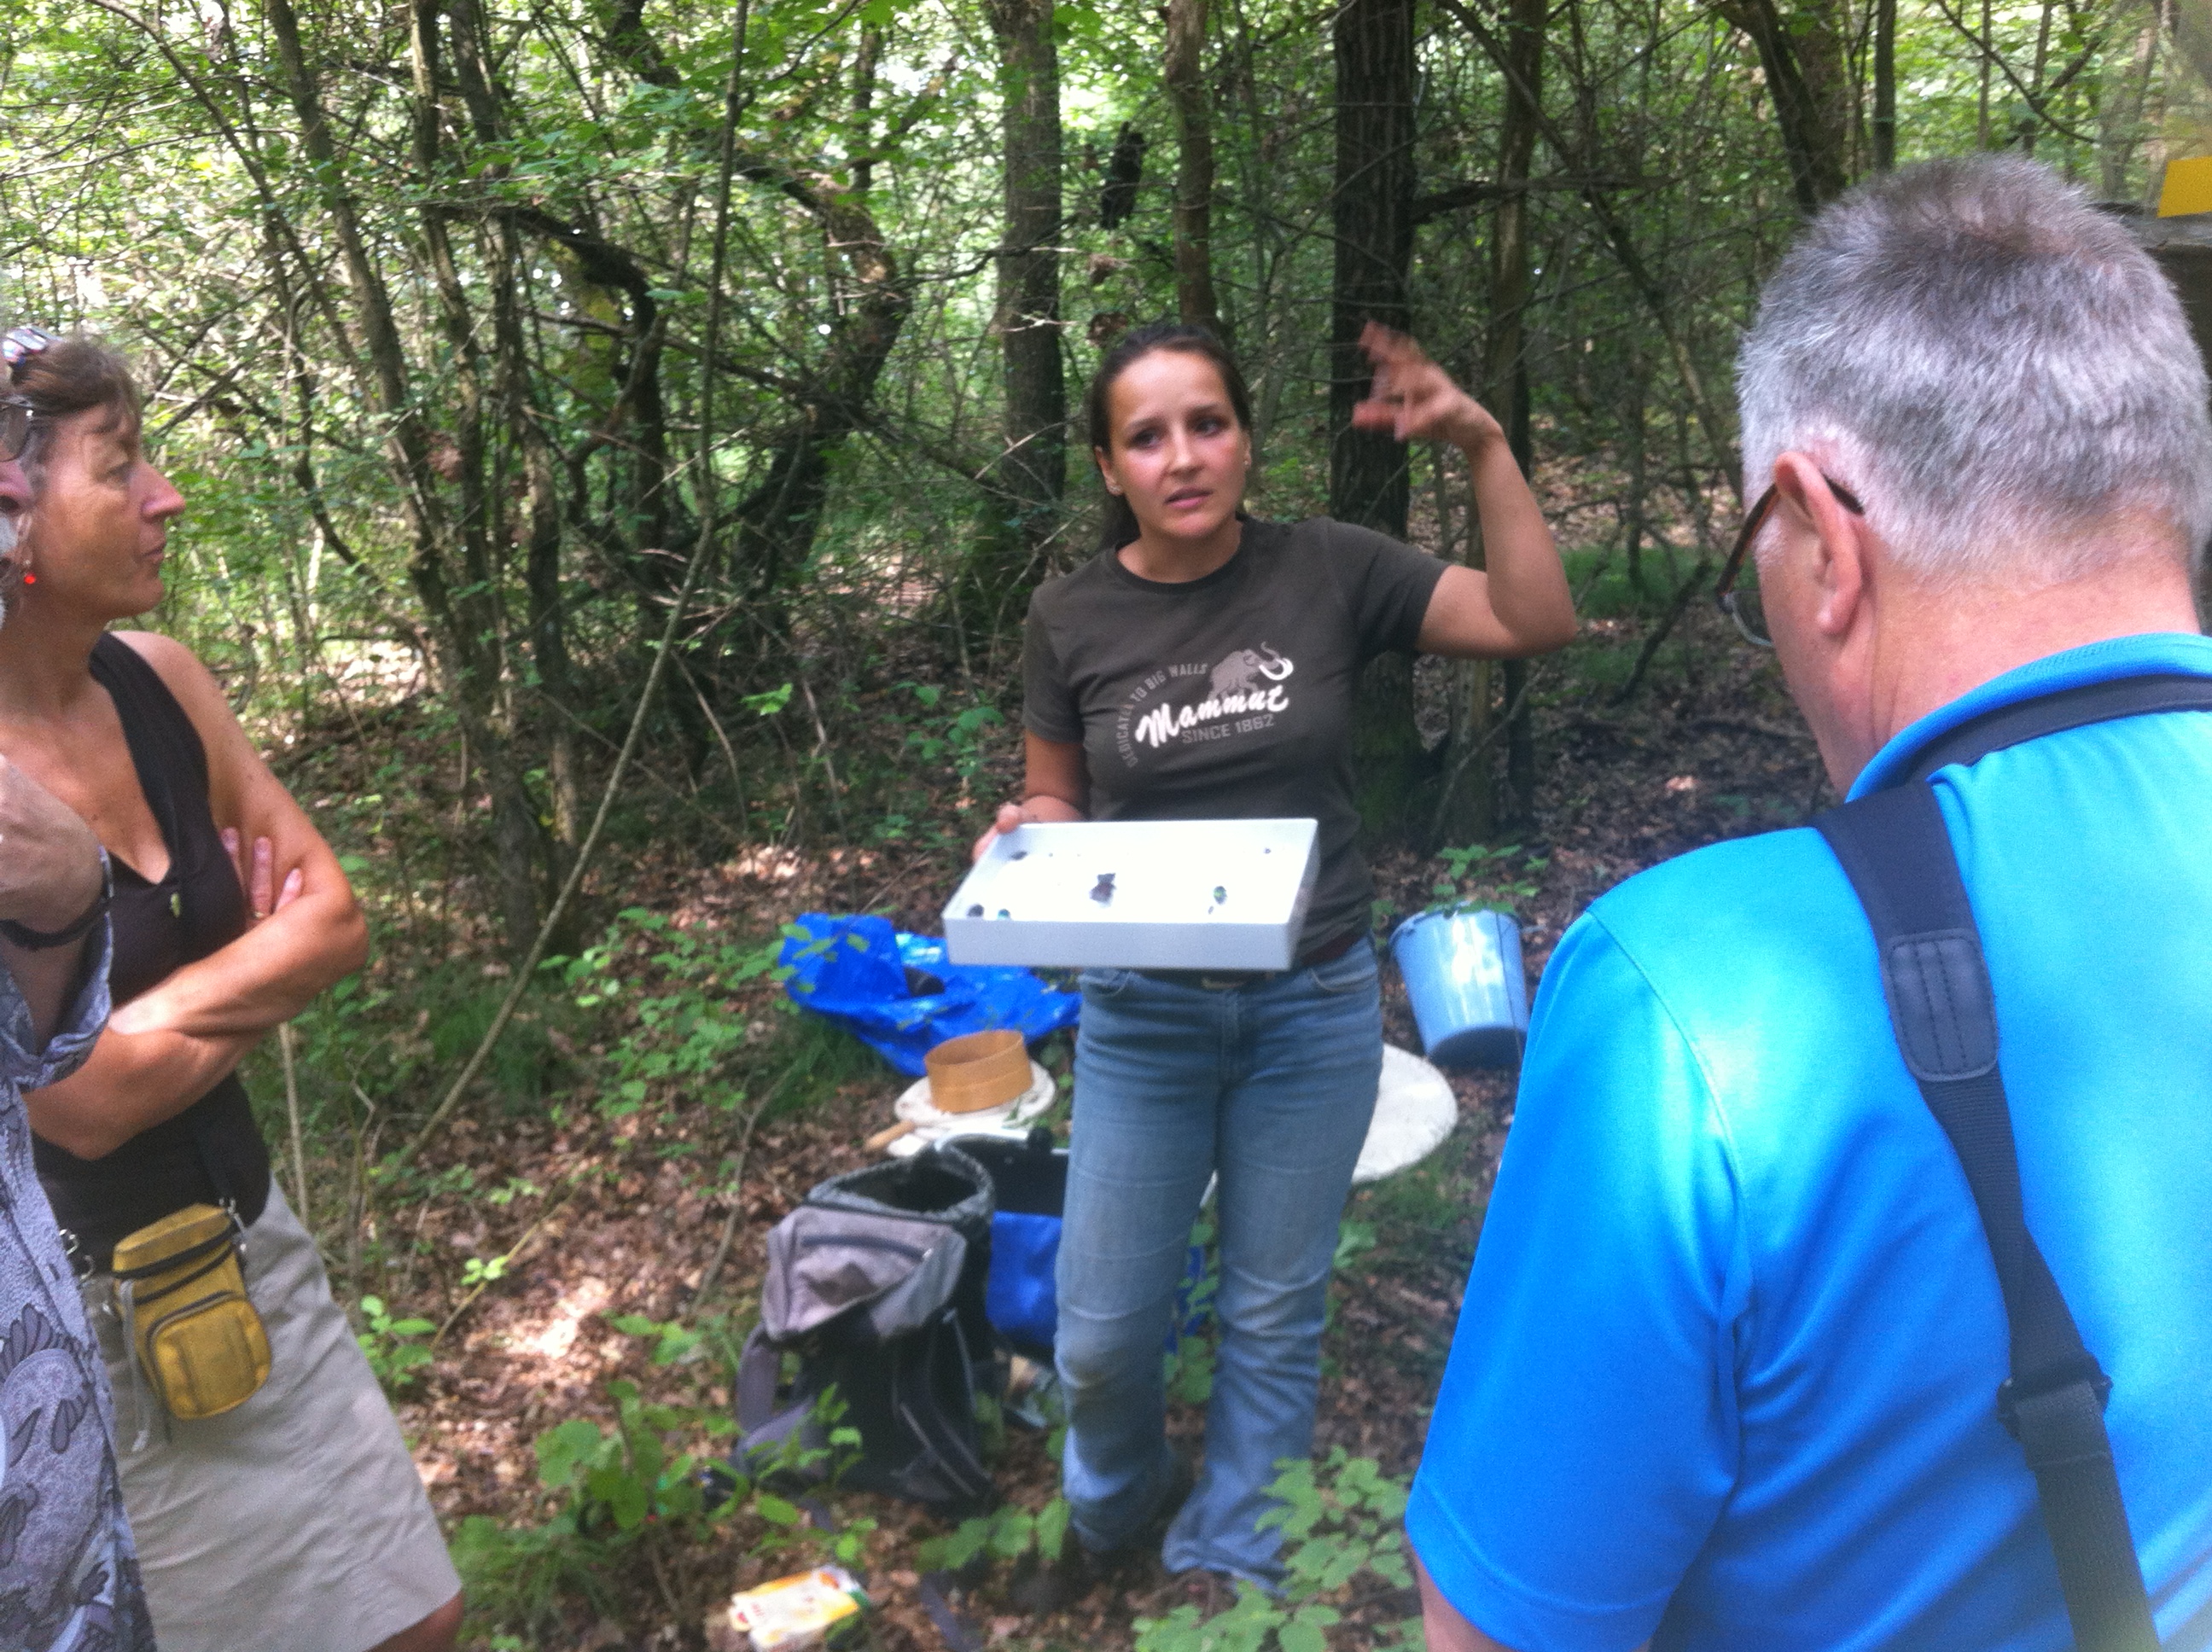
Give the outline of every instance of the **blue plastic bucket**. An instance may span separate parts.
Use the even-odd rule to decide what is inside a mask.
[[[1510,915],[1492,911],[1421,913],[1399,926],[1391,947],[1407,989],[1428,1060],[1441,1066],[1509,1066],[1517,1063],[1528,1027],[1528,1008],[1518,926]]]

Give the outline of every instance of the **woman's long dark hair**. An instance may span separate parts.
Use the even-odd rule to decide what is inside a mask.
[[[1112,446],[1110,392],[1118,377],[1138,360],[1157,350],[1175,350],[1197,355],[1210,362],[1218,374],[1240,428],[1249,434],[1253,428],[1249,389],[1234,357],[1213,331],[1195,325],[1162,322],[1129,331],[1106,353],[1091,382],[1084,402],[1086,433],[1092,447],[1110,453]],[[1126,497],[1108,492],[1099,549],[1114,550],[1139,537],[1140,526]]]

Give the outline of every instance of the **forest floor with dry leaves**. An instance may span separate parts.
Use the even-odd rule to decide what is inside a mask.
[[[532,1442],[566,1419],[611,1418],[610,1382],[626,1378],[648,1398],[727,1412],[731,1339],[752,1317],[769,1229],[818,1181],[869,1162],[861,1141],[885,1123],[905,1079],[874,1058],[830,1047],[844,1036],[799,1027],[765,975],[738,989],[742,1015],[766,1052],[801,1048],[830,1074],[799,1106],[768,1111],[745,1137],[740,1111],[686,1108],[681,1084],[653,1086],[648,1105],[611,1109],[587,1027],[549,1016],[537,1036],[556,1076],[542,1097],[465,1107],[410,1175],[370,1202],[349,1239],[328,1213],[319,1224],[336,1278],[440,1326],[434,1355],[399,1394],[397,1412],[448,1534],[473,1515],[523,1531],[551,1512]],[[1564,672],[1532,695],[1540,769],[1534,815],[1511,839],[1543,862],[1519,908],[1531,987],[1563,929],[1597,896],[1646,865],[1720,838],[1801,823],[1828,797],[1815,754],[1765,659],[1727,648],[1700,605],[1662,649],[1639,695],[1624,708],[1607,701],[1650,621],[1595,618],[1577,648],[1613,657],[1612,671]],[[1491,1180],[1511,1120],[1510,1073],[1450,1073],[1461,1125],[1425,1164],[1356,1192],[1346,1216],[1373,1238],[1334,1280],[1316,1438],[1403,1477],[1416,1465]],[[875,910],[926,931],[964,868],[941,836],[934,851],[898,841],[831,852],[631,845],[618,902],[661,914],[690,935],[759,944],[799,912]],[[601,1576],[562,1576],[526,1634],[472,1643],[547,1650],[700,1646],[705,1613],[732,1592],[813,1563],[817,1549],[743,1515],[702,1543],[651,1532]],[[1133,1644],[1133,1620],[1204,1599],[1204,1586],[1165,1576],[1155,1562],[1116,1574],[1065,1615],[1030,1620],[1010,1608],[988,1577],[957,1600],[983,1637],[1011,1646],[1117,1652]],[[935,1652],[945,1643],[921,1606],[919,1548],[943,1523],[884,1498],[838,1494],[836,1518],[860,1521],[872,1645],[891,1652]],[[1057,1491],[1042,1434],[1012,1427],[995,1471],[1005,1497],[1036,1509]],[[1379,891],[1402,913],[1428,903],[1439,863],[1401,852],[1376,865]],[[656,1339],[615,1321],[720,1327],[697,1357],[656,1365]],[[1338,1647],[1368,1645],[1364,1625],[1406,1618],[1411,1597],[1369,1591],[1333,1634]],[[337,749],[295,764],[292,783],[335,794],[367,785]],[[1385,969],[1386,1037],[1419,1048],[1395,971]],[[726,1230],[727,1258],[703,1303],[696,1298]],[[1178,1406],[1171,1429],[1196,1442],[1199,1412]],[[1069,1059],[1064,1036],[1040,1052],[1060,1072]],[[528,1565],[514,1559],[502,1582],[526,1588]],[[623,955],[648,975],[650,944]],[[976,789],[1012,782],[1001,764]]]

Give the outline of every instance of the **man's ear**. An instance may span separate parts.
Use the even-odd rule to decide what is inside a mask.
[[[1826,636],[1840,637],[1850,629],[1869,599],[1869,558],[1863,518],[1844,507],[1817,465],[1804,453],[1790,450],[1777,458],[1774,471],[1778,512],[1786,531],[1810,537],[1815,546],[1812,568],[1818,599],[1814,616],[1816,625]]]

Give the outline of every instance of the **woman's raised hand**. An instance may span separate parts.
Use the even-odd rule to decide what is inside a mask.
[[[1397,440],[1442,440],[1467,449],[1477,448],[1504,434],[1498,420],[1454,381],[1410,337],[1370,321],[1363,331],[1359,344],[1374,368],[1370,395],[1353,408],[1352,417],[1356,428],[1389,431]]]

